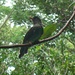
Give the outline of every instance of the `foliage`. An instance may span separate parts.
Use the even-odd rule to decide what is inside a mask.
[[[47,25],[44,29],[44,32],[40,39],[44,39],[50,37],[52,34],[56,29],[56,24],[49,24],[51,25]]]
[[[65,29],[65,32],[64,32],[58,37],[53,40],[37,45],[30,48],[29,47],[28,53],[24,55],[20,60],[18,57],[20,48],[1,49],[0,50],[0,75],[36,75],[75,75],[75,39],[75,19],[73,19],[67,29]],[[72,6],[73,0],[16,0],[12,0],[14,4],[12,9],[10,7],[4,6],[5,0],[2,0],[0,2],[0,41],[0,45],[6,45],[17,44],[21,44],[23,40],[23,38],[26,33],[32,25],[32,24],[29,19],[29,17],[37,15],[38,16],[42,19],[43,24],[45,25],[44,28],[44,33],[41,38],[42,39],[53,35],[57,33],[64,25],[67,21],[71,15],[71,14],[73,11],[73,4]],[[13,12],[9,18],[5,24],[4,22],[6,18],[5,17],[5,16],[10,14],[12,10],[12,13]],[[11,67],[13,67],[16,69],[10,71],[7,69]],[[4,26],[1,27],[1,25],[2,25]],[[2,1],[2,4],[1,2]],[[7,72],[8,71],[10,72]]]

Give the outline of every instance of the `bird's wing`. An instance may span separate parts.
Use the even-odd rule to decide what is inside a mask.
[[[32,43],[36,41],[40,38],[43,33],[43,27],[41,26],[35,26],[33,27],[27,32],[23,41],[23,43],[26,43],[31,42]]]

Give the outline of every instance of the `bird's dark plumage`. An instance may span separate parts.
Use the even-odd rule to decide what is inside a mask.
[[[41,21],[39,17],[36,16],[32,18],[32,19],[34,25],[33,26],[26,34],[23,41],[23,44],[28,43],[33,43],[39,40],[39,39],[43,33],[43,29]],[[21,58],[26,52],[27,54],[28,49],[30,46],[25,46],[27,47],[21,47],[19,58]]]

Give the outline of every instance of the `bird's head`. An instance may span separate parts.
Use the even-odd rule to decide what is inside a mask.
[[[42,25],[41,19],[37,16],[32,17],[34,18],[30,17],[30,18],[33,22],[34,25]]]

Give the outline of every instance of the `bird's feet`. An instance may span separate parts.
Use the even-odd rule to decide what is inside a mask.
[[[32,45],[32,42],[27,42],[31,45]]]

